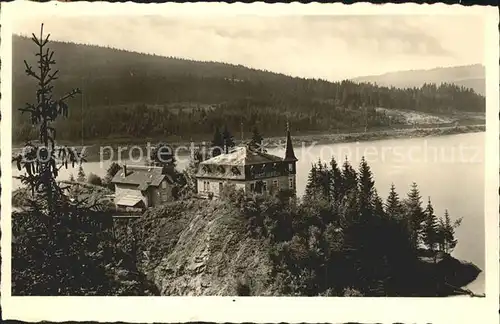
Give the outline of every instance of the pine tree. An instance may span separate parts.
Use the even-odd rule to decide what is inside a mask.
[[[393,219],[400,220],[403,218],[404,212],[403,205],[400,200],[394,184],[391,184],[389,195],[385,204],[385,212],[388,217]]]
[[[354,170],[349,162],[346,157],[343,165],[342,172],[343,186],[345,190],[345,195],[347,195],[354,191],[354,192],[357,191],[358,184],[357,179],[357,174],[355,170]]]
[[[442,234],[444,253],[451,253],[456,246],[458,241],[455,237],[455,229],[461,225],[462,218],[459,219],[452,223],[449,215],[448,210],[445,210],[444,219],[440,221],[440,230]]]
[[[158,166],[163,168],[163,173],[168,174],[172,176],[177,176],[176,167],[176,160],[174,151],[172,147],[168,144],[164,142],[159,142],[153,149],[149,158],[149,164],[153,166]]]
[[[71,172],[69,179],[70,182],[75,182],[75,179],[73,174]]]
[[[340,170],[334,157],[333,156],[330,162],[330,179],[331,191],[333,199],[334,202],[338,205],[343,198],[345,193],[345,191],[343,187],[343,180],[342,173]]]
[[[51,67],[55,62],[52,51],[46,47],[49,37],[44,37],[42,24],[40,37],[33,35],[32,41],[38,46],[37,61],[40,72],[36,72],[25,62],[27,74],[37,80],[36,104],[29,104],[22,110],[30,115],[32,125],[38,126],[40,144],[27,144],[23,154],[16,158],[19,169],[24,169],[28,175],[21,176],[22,183],[30,187],[35,194],[26,211],[17,215],[12,221],[12,271],[13,295],[106,295],[114,293],[114,284],[102,284],[109,281],[108,271],[101,265],[112,265],[115,257],[110,232],[104,229],[112,223],[111,214],[102,210],[99,201],[91,201],[68,196],[65,191],[72,188],[60,186],[56,179],[60,168],[69,164],[81,163],[85,161],[74,149],[60,148],[58,161],[55,156],[56,146],[56,134],[55,121],[67,116],[69,108],[65,101],[80,92],[77,88],[59,99],[54,98],[52,81],[57,80],[57,71],[53,72]]]
[[[106,172],[106,174],[104,178],[104,185],[108,187],[109,189],[114,190],[114,185],[111,183],[113,178],[118,172],[121,168],[121,167],[118,163],[114,162],[112,162],[108,168]]]
[[[423,229],[422,238],[423,242],[428,249],[432,251],[435,251],[438,240],[438,224],[436,215],[434,214],[434,210],[429,196],[427,207],[424,212],[425,216],[425,220],[423,225]]]
[[[216,127],[214,133],[213,138],[211,144],[211,148],[212,154],[211,152],[212,157],[218,156],[219,155],[223,153],[224,147],[224,141],[223,136],[220,132],[218,127]]]
[[[39,198],[33,204],[39,213],[42,209],[48,210],[49,217],[47,221],[51,224],[56,205],[64,199],[64,191],[58,184],[56,180],[61,166],[68,167],[69,162],[73,167],[78,162],[84,161],[83,157],[74,150],[63,147],[59,149],[58,155],[61,165],[57,166],[56,155],[56,130],[53,126],[54,122],[62,117],[68,117],[69,108],[66,101],[81,93],[80,89],[74,89],[57,99],[53,97],[54,81],[58,79],[59,70],[53,71],[52,67],[55,63],[54,52],[47,47],[50,35],[44,36],[42,23],[39,37],[33,34],[32,40],[37,46],[36,56],[38,65],[36,71],[25,61],[26,74],[34,80],[38,86],[36,93],[36,103],[27,103],[25,108],[20,108],[19,112],[29,114],[31,125],[39,127],[37,133],[41,146],[29,142],[24,146],[23,153],[12,159],[16,162],[18,170],[23,170],[27,173],[19,177],[22,183],[28,186],[31,190],[33,195],[37,194]],[[40,207],[41,202],[45,202],[46,207]]]
[[[318,192],[318,178],[319,180],[318,172],[316,164],[312,164],[311,167],[308,177],[308,179],[305,190],[305,196],[309,198],[311,198],[315,196]]]
[[[259,132],[256,126],[254,126],[252,130],[252,138],[249,145],[252,149],[255,149],[261,151],[265,151],[262,144],[263,144],[263,138]]]
[[[407,221],[410,238],[415,249],[417,249],[420,242],[422,229],[422,224],[425,219],[425,215],[422,208],[422,203],[420,193],[418,187],[416,183],[412,183],[411,189],[410,190],[405,201],[406,215],[406,221]]]
[[[325,199],[329,200],[331,197],[330,173],[328,169],[327,165],[320,160],[319,159],[317,163],[318,175],[318,186],[320,189],[321,194],[322,194]]]
[[[372,197],[372,203],[374,215],[378,217],[379,218],[386,218],[386,214],[384,209],[384,205],[382,199],[378,194],[377,190],[374,187]]]
[[[227,126],[228,125],[225,125],[223,130],[222,135],[223,146],[227,147],[227,149],[229,149],[235,146],[235,144],[234,139]]]
[[[359,194],[360,212],[362,217],[366,220],[370,217],[374,209],[373,203],[375,202],[373,197],[374,191],[374,182],[372,172],[363,156],[359,168]]]
[[[86,175],[83,169],[82,165],[80,165],[78,170],[77,177],[77,181],[80,182],[85,182],[86,180]]]

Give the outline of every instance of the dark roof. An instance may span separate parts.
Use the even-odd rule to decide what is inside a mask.
[[[287,131],[286,148],[284,161],[296,161],[298,160],[295,155],[294,152],[293,145],[289,128],[288,124],[287,127]]]
[[[278,162],[282,162],[284,160],[280,157],[276,156],[255,150],[251,149],[247,146],[241,146],[235,148],[230,152],[226,154],[222,154],[212,158],[204,161],[199,164],[204,165],[224,165],[237,166],[259,164]]]
[[[173,182],[172,178],[168,175],[162,173],[162,167],[144,166],[130,165],[126,165],[120,170],[116,173],[112,180],[112,183],[138,185],[140,190],[145,190],[151,186],[159,186],[165,178],[171,185]],[[127,174],[125,176],[125,169],[127,170]]]

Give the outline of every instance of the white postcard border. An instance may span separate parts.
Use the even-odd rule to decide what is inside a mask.
[[[499,109],[498,28],[498,12],[496,8],[435,5],[385,5],[357,4],[348,6],[340,4],[270,4],[258,3],[252,4],[200,3],[182,4],[86,3],[33,3],[25,2],[2,3],[1,14],[1,62],[1,99],[2,119],[1,123],[2,211],[1,225],[2,263],[1,302],[3,318],[30,321],[48,320],[53,321],[79,320],[92,321],[157,322],[175,322],[198,321],[225,322],[367,322],[486,323],[498,319],[499,291],[499,256],[498,252],[499,230],[498,207],[499,129],[497,118]],[[10,23],[12,16],[34,17],[43,12],[52,12],[56,15],[158,15],[163,12],[167,15],[253,15],[290,15],[297,14],[308,15],[321,14],[344,15],[348,14],[367,15],[391,14],[404,15],[447,13],[451,15],[472,14],[485,15],[487,48],[485,52],[487,106],[485,188],[486,265],[484,270],[486,275],[486,298],[453,297],[449,298],[358,298],[290,297],[12,297],[10,293],[11,239],[10,226],[12,173],[11,168],[11,79],[12,41]]]

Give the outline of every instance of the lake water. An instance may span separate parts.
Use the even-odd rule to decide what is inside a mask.
[[[485,132],[424,138],[385,140],[368,142],[301,146],[295,144],[295,152],[298,159],[297,166],[297,188],[299,196],[303,194],[311,164],[321,159],[327,163],[333,155],[339,164],[343,163],[346,155],[356,169],[363,155],[374,173],[375,186],[380,196],[385,200],[393,182],[401,198],[406,196],[412,182],[416,182],[419,186],[424,208],[430,196],[436,215],[442,216],[447,208],[452,219],[463,217],[462,225],[455,231],[459,242],[453,253],[456,258],[471,261],[484,271],[468,288],[477,293],[484,293],[485,242],[484,213],[484,154]],[[84,164],[85,174],[93,173],[103,177],[111,161],[89,162]],[[71,173],[76,176],[77,169],[62,169],[59,179],[68,180]],[[180,171],[188,164],[187,158],[179,157],[177,165]],[[275,148],[267,152],[280,156],[284,156],[284,148]],[[17,179],[13,179],[13,187],[17,188],[20,184]],[[18,171],[14,168],[13,175],[19,175]]]

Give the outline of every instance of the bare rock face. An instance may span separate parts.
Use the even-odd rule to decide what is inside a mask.
[[[241,294],[240,288],[243,284],[248,290],[248,294],[262,296],[275,294],[275,288],[271,279],[272,265],[268,255],[269,247],[264,240],[254,238],[248,233],[246,221],[238,210],[229,204],[218,201],[189,201],[185,202],[177,202],[149,212],[140,219],[134,226],[136,240],[134,249],[137,256],[139,269],[160,289],[161,295],[191,295],[195,296],[206,295],[232,296]]]

